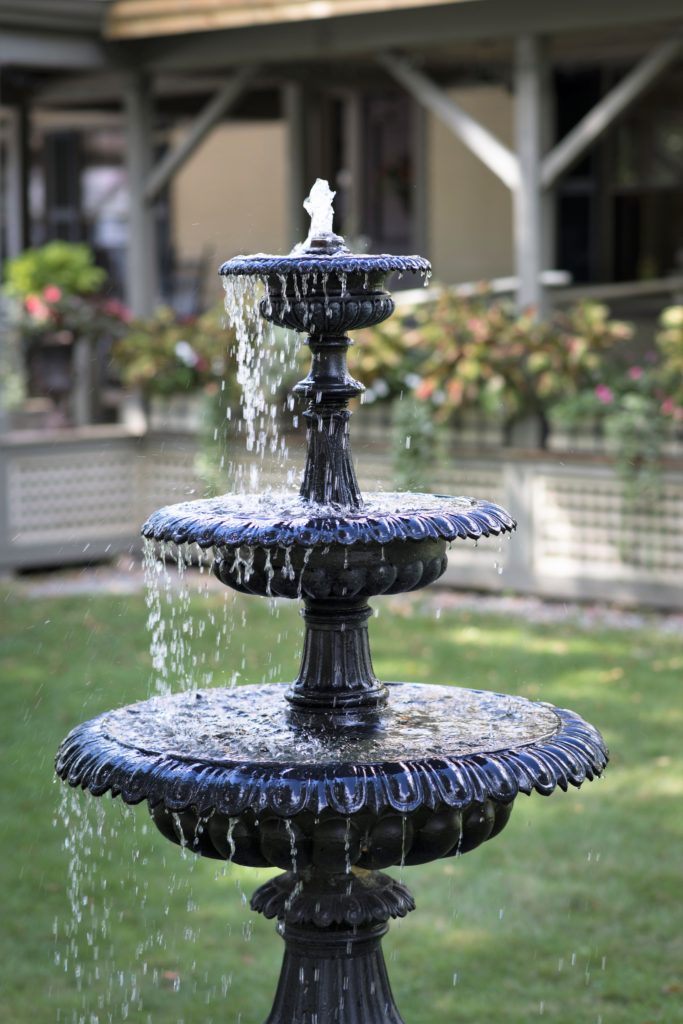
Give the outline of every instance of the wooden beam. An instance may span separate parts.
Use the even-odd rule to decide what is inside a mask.
[[[18,256],[29,243],[28,175],[29,153],[29,113],[27,105],[23,104],[15,108],[9,108],[5,111],[3,132],[5,149],[4,174],[4,206],[5,233],[5,250],[0,253],[0,266],[5,259]]]
[[[126,83],[126,76],[124,72],[115,72],[114,71],[89,74],[66,75],[47,81],[35,88],[32,93],[32,101],[38,105],[50,106],[71,105],[92,107],[97,102],[118,102]]]
[[[519,166],[517,157],[488,129],[470,115],[425,75],[414,68],[405,60],[394,55],[385,53],[377,56],[378,63],[419,103],[445,124],[456,137],[510,189],[515,189],[519,181]]]
[[[153,202],[177,172],[195,152],[219,120],[243,93],[245,89],[255,76],[257,70],[254,66],[238,70],[215,94],[202,109],[196,117],[179,143],[165,154],[150,172],[145,185],[144,196],[148,203]]]
[[[306,60],[321,62],[362,54],[369,55],[382,51],[439,47],[455,42],[462,44],[492,40],[512,40],[519,32],[532,31],[545,35],[575,30],[589,34],[592,29],[616,26],[622,29],[630,25],[650,25],[666,19],[681,21],[680,0],[648,0],[647,4],[626,3],[622,0],[516,0],[473,0],[473,2],[326,19],[316,19],[280,25],[266,25],[226,31],[210,31],[184,36],[173,36],[134,43],[137,64],[174,72],[260,63],[295,63]]]
[[[402,8],[412,9],[466,2],[469,0],[335,0],[321,3],[317,0],[250,0],[217,3],[213,0],[194,0],[190,3],[185,0],[114,0],[108,11],[106,36],[113,40],[159,37],[208,31],[233,30],[241,27],[328,20],[332,17],[389,12],[393,13]]]
[[[683,49],[683,39],[678,36],[664,42],[648,54],[605,95],[554,148],[544,159],[542,164],[541,181],[544,188],[550,188],[564,173],[570,169],[629,106],[642,95],[658,76],[678,58]]]
[[[514,242],[516,275],[518,279],[517,300],[520,308],[534,307],[540,317],[544,312],[544,291],[541,279],[543,255],[543,212],[540,179],[543,110],[542,67],[544,60],[541,42],[537,36],[523,34],[516,40],[514,69],[515,91],[515,128],[517,155],[519,163],[519,179],[514,195]]]
[[[363,168],[363,94],[359,88],[354,87],[347,90],[344,98],[343,127],[343,167],[347,175],[346,188],[346,216],[342,233],[353,242],[353,248],[360,242],[363,232],[364,179]]]
[[[288,241],[292,248],[306,237],[306,218],[303,203],[311,184],[306,182],[306,154],[307,150],[306,127],[306,101],[305,88],[300,82],[287,82],[283,88],[283,107],[287,129],[288,202],[287,206],[288,220]]]
[[[97,103],[118,103],[126,82],[126,71],[104,71],[99,73],[70,75],[55,77],[32,90],[32,103],[45,107],[62,106],[91,108]],[[154,77],[154,94],[157,99],[182,97],[215,93],[225,83],[225,74],[202,74],[198,72],[190,75],[176,75],[166,74]],[[278,84],[274,79],[273,85]]]
[[[127,121],[127,162],[129,199],[127,260],[126,265],[126,301],[135,316],[144,317],[152,314],[159,298],[158,262],[154,213],[145,197],[145,184],[152,164],[153,148],[153,114],[151,88],[147,76],[136,73],[131,75],[124,92]]]
[[[415,101],[411,110],[412,127],[413,193],[413,207],[412,211],[413,229],[415,251],[429,258],[430,252],[429,207],[429,163],[430,159],[428,133],[429,129],[427,110]]]
[[[0,35],[0,65],[31,67],[40,69],[65,68],[72,70],[76,68],[90,69],[107,67],[108,57],[104,46],[96,39],[91,37],[56,33],[1,30]]]

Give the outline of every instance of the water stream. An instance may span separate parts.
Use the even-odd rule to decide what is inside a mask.
[[[53,928],[55,971],[68,976],[74,1008],[56,1007],[54,1019],[62,1024],[97,1024],[133,1020],[146,1024],[184,1024],[182,1017],[174,1017],[169,998],[191,986],[204,1009],[203,1024],[222,1024],[229,1007],[233,973],[210,978],[194,950],[208,911],[213,936],[220,938],[226,928],[224,912],[202,905],[194,879],[216,874],[223,883],[215,902],[238,907],[243,941],[250,942],[253,923],[240,869],[204,861],[185,851],[180,851],[161,841],[150,819],[119,801],[93,800],[62,785],[54,825],[62,835],[68,874],[69,912],[56,918]],[[140,675],[140,698],[214,686],[233,687],[244,673],[249,634],[249,607],[211,575],[212,549],[145,541],[143,550],[151,666],[147,688],[143,669]],[[226,314],[237,333],[234,357],[242,393],[239,416],[227,411],[227,449],[221,460],[225,468],[225,490],[238,494],[274,484],[291,495],[298,484],[298,469],[291,465],[285,437],[280,432],[283,380],[292,378],[299,339],[266,323],[256,311],[265,290],[249,280],[238,280],[226,289]],[[279,601],[267,601],[274,620],[272,649],[264,655],[263,681],[278,681],[283,675],[277,654]],[[130,948],[130,928],[136,935],[135,963],[123,962],[117,950]],[[168,896],[160,905],[159,877]]]

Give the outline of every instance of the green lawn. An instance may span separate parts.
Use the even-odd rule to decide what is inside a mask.
[[[573,708],[602,729],[613,754],[606,780],[549,799],[520,797],[503,836],[463,858],[405,870],[419,909],[391,930],[385,945],[394,990],[407,1024],[525,1024],[538,1018],[560,1024],[672,1024],[683,1021],[683,708],[681,698],[683,651],[680,639],[651,632],[579,632],[567,626],[533,628],[507,618],[422,614],[415,603],[398,599],[376,602],[382,615],[371,623],[375,668],[382,678],[448,682],[519,693]],[[53,753],[70,726],[107,708],[146,696],[151,675],[143,596],[26,600],[10,588],[1,604],[0,746],[4,764],[0,840],[0,877],[3,902],[0,935],[0,1021],[13,1024],[135,1022],[149,1024],[262,1024],[272,999],[282,948],[273,926],[250,912],[245,900],[267,873],[199,861],[170,846],[147,822],[144,806],[128,811],[115,801],[76,797],[63,803],[63,786],[52,781]],[[264,602],[228,599],[239,623],[231,638],[222,635],[216,683],[237,671],[248,681],[293,676],[300,627],[295,607],[282,607],[275,622]],[[216,621],[185,657],[211,667],[222,618],[223,597],[194,598],[194,623],[208,615]],[[75,895],[81,922],[72,929],[64,816],[69,818],[83,870]]]

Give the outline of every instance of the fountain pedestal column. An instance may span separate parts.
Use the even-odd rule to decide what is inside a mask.
[[[402,884],[376,871],[354,871],[341,875],[312,874],[303,878],[290,873],[276,877],[257,890],[251,901],[252,908],[270,918],[278,917],[278,931],[285,940],[285,953],[274,1004],[265,1024],[404,1024],[392,995],[381,945],[390,918],[404,916],[415,907],[412,896]]]
[[[347,725],[349,712],[358,711],[363,722],[363,712],[369,712],[386,703],[388,689],[374,676],[369,645],[367,622],[372,613],[370,607],[362,600],[309,600],[305,602],[303,614],[306,630],[300,671],[287,696],[291,706],[301,712],[312,714],[325,714],[345,718]]]

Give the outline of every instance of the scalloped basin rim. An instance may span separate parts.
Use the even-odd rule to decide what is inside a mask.
[[[317,815],[327,810],[348,816],[361,811],[410,813],[420,808],[461,807],[489,799],[508,804],[521,792],[548,795],[558,786],[563,789],[600,775],[607,762],[607,751],[598,731],[571,711],[504,695],[425,684],[391,684],[394,720],[412,707],[419,720],[421,702],[430,701],[432,722],[443,717],[448,725],[447,704],[480,705],[479,724],[489,718],[497,733],[509,727],[515,735],[514,717],[519,711],[531,732],[523,741],[507,747],[484,745],[463,755],[429,747],[429,716],[407,732],[389,721],[386,730],[387,755],[393,744],[407,745],[406,756],[353,760],[353,750],[338,740],[322,739],[340,747],[338,760],[311,760],[312,735],[302,736],[306,756],[297,758],[294,750],[282,749],[280,759],[244,755],[217,759],[199,750],[177,749],[179,737],[171,735],[173,743],[145,742],[147,727],[139,716],[146,711],[166,718],[171,731],[181,728],[183,715],[195,718],[196,738],[204,739],[200,718],[205,707],[208,722],[217,707],[224,716],[228,702],[224,723],[239,735],[240,715],[252,746],[264,731],[263,707],[280,713],[273,726],[276,743],[287,733],[282,697],[285,684],[269,684],[225,690],[188,691],[111,711],[75,728],[64,741],[57,756],[57,773],[73,786],[80,786],[99,796],[110,790],[131,805],[145,800],[176,812],[192,808],[201,816],[217,811],[234,817],[248,810],[287,818],[306,810]],[[209,754],[216,737],[208,730]],[[424,753],[410,747],[427,743]],[[226,739],[219,728],[218,743]]]
[[[410,272],[425,275],[431,273],[431,263],[419,255],[400,256],[389,254],[374,255],[370,254],[336,253],[326,254],[322,252],[314,254],[307,253],[283,255],[267,254],[239,255],[223,263],[218,271],[220,276],[254,276],[283,275],[294,273],[310,275],[318,273],[333,272],[344,274],[363,273],[371,273]]]
[[[227,494],[220,497],[180,503],[164,507],[152,513],[142,527],[142,535],[150,539],[178,543],[193,542],[204,548],[214,546],[237,547],[244,545],[266,547],[369,543],[384,545],[396,540],[442,539],[448,541],[495,536],[512,532],[517,525],[505,509],[493,503],[473,498],[434,494],[391,492],[366,493],[363,508],[359,510],[317,505],[289,492],[274,492],[266,495]]]

